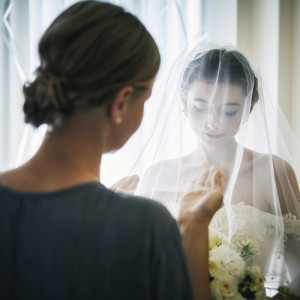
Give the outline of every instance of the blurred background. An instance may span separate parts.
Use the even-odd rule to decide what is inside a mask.
[[[174,60],[190,45],[201,38],[206,38],[226,41],[236,46],[246,54],[260,71],[275,99],[278,103],[286,117],[297,139],[300,141],[300,0],[117,0],[107,1],[122,6],[139,17],[154,37],[159,46],[162,58],[162,65],[157,80],[158,84],[163,75],[167,73]],[[36,151],[42,140],[45,132],[43,127],[36,130],[25,124],[22,109],[23,101],[22,86],[26,81],[31,80],[38,65],[37,45],[40,36],[54,18],[64,9],[77,1],[73,0],[0,0],[1,25],[0,46],[0,172],[19,165],[27,159]]]

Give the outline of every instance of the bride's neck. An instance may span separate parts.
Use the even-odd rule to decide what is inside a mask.
[[[214,147],[210,147],[198,141],[197,150],[196,148],[195,155],[200,159],[209,163],[210,164],[228,165],[232,165],[232,163],[234,163],[236,155],[237,147],[238,146],[235,140],[233,138],[233,140],[227,143],[222,145],[223,146],[218,145]]]

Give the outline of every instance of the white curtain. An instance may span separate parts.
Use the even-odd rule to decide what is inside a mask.
[[[300,119],[298,115],[300,108],[299,98],[300,94],[300,59],[298,55],[300,48],[300,1],[293,0],[155,0],[116,0],[111,2],[122,6],[139,17],[157,41],[162,55],[162,65],[157,82],[166,73],[177,56],[189,45],[204,36],[215,39],[228,41],[237,46],[252,58],[268,82],[297,136],[300,140]],[[2,17],[0,28],[1,32],[0,43],[0,172],[13,167],[29,158],[37,150],[46,128],[41,128],[32,135],[33,129],[24,124],[22,108],[23,101],[22,86],[26,80],[31,80],[35,69],[38,65],[37,44],[40,36],[56,15],[77,0],[1,0],[0,12]]]

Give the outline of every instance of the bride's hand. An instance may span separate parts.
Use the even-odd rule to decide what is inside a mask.
[[[129,194],[133,194],[135,191],[140,179],[137,175],[133,175],[131,176],[122,178],[110,187],[108,188],[116,192],[126,193]]]
[[[224,171],[214,166],[207,171],[203,171],[202,175],[200,179],[196,184],[192,184],[189,189],[190,191],[182,196],[180,204],[179,212],[178,217],[178,223],[181,229],[186,229],[186,227],[197,226],[201,224],[208,224],[216,211],[221,207],[223,198],[223,191]]]

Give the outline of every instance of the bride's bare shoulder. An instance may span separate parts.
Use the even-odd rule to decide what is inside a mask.
[[[182,164],[183,158],[174,158],[176,159],[172,159],[164,160],[160,161],[152,165],[146,170],[145,174],[154,174],[158,175],[159,174],[161,175],[167,173],[169,174],[177,171],[180,169],[180,165]]]
[[[293,170],[290,164],[286,161],[278,156],[274,154],[268,154],[256,152],[251,150],[247,149],[248,151],[252,152],[252,158],[253,162],[261,165],[264,166],[267,164],[270,165],[270,162],[272,162],[274,167],[276,168],[276,170],[280,172],[284,170],[285,171],[291,171]]]
[[[275,178],[277,185],[283,188],[286,186],[292,187],[294,190],[298,190],[298,185],[295,173],[293,167],[285,160],[276,155],[272,154],[266,154],[252,151],[247,149],[252,152],[253,164],[256,168],[265,170],[259,174],[264,175],[267,170],[271,170],[270,166],[272,165]]]
[[[167,186],[172,186],[177,183],[180,176],[181,168],[182,168],[183,156],[178,158],[163,160],[158,162],[152,165],[146,170],[141,179],[140,185],[144,187],[149,185],[154,186],[152,185]]]

